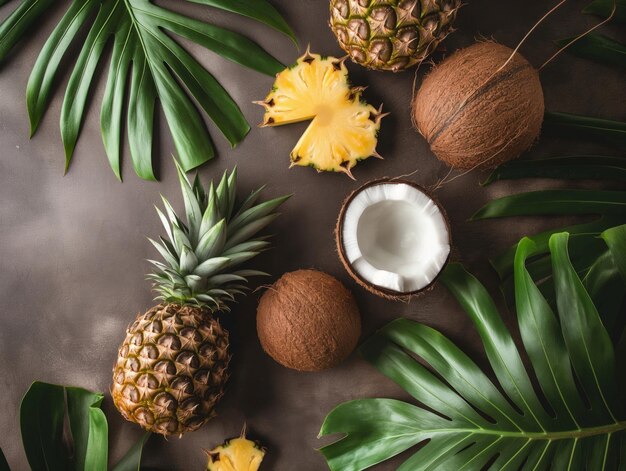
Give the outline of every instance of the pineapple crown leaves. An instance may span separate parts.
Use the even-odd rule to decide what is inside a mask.
[[[252,192],[241,204],[237,204],[236,191],[237,169],[225,173],[216,187],[212,182],[205,190],[197,175],[191,183],[181,167],[176,163],[184,202],[185,223],[177,214],[167,199],[162,196],[164,210],[155,207],[166,233],[159,241],[149,239],[161,256],[162,260],[148,260],[156,269],[147,276],[153,283],[154,290],[158,293],[157,299],[167,302],[205,306],[217,310],[227,310],[226,301],[233,301],[236,294],[245,294],[247,279],[252,276],[267,275],[257,270],[243,270],[238,267],[269,247],[268,238],[257,234],[277,217],[276,209],[292,195],[284,196],[258,203],[263,187]]]

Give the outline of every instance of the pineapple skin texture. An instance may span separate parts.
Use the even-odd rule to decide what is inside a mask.
[[[258,471],[259,468],[265,455],[265,450],[253,441],[249,440],[244,436],[228,440],[223,444],[208,453],[209,459],[207,467],[207,471]]]
[[[371,69],[399,72],[420,63],[436,50],[439,44],[452,30],[452,24],[461,5],[460,0],[330,0],[330,25],[342,49],[347,52],[354,62]]]
[[[118,353],[118,358],[113,370],[113,382],[111,393],[115,405],[125,419],[135,422],[148,431],[166,436],[179,435],[196,430],[214,416],[214,408],[224,393],[227,380],[230,357],[228,352],[229,340],[228,333],[206,308],[184,305],[160,304],[141,314],[129,328]]]
[[[345,58],[341,59],[314,54],[307,50],[294,65],[277,74],[272,90],[264,100],[256,103],[266,108],[261,127],[273,127],[311,120],[310,124],[299,140],[290,154],[291,166],[309,166],[319,171],[342,172],[353,178],[351,170],[358,162],[371,156],[380,157],[376,150],[381,119],[387,114],[362,100],[361,95],[364,87],[352,87],[349,82],[348,71],[345,65]]]

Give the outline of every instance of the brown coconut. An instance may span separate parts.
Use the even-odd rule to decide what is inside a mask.
[[[349,206],[355,197],[365,189],[371,186],[385,184],[404,184],[412,186],[423,193],[430,198],[432,202],[436,205],[444,218],[447,230],[448,236],[451,237],[451,232],[449,220],[445,210],[432,193],[425,188],[412,181],[396,178],[392,179],[388,178],[381,178],[366,183],[351,193],[343,202],[335,227],[335,238],[336,246],[340,261],[350,276],[354,280],[362,287],[371,293],[375,295],[391,301],[395,301],[408,302],[412,299],[420,296],[432,290],[441,273],[450,260],[450,253],[440,272],[430,284],[423,288],[418,290],[403,293],[391,290],[372,284],[365,279],[357,272],[349,261],[345,249],[343,239],[343,230],[346,212]]]
[[[494,42],[482,42],[458,51],[433,69],[424,80],[413,101],[413,118],[415,126],[428,142],[433,153],[441,160],[456,169],[488,168],[518,157],[536,141],[540,133],[544,112],[544,98],[538,72],[524,57],[517,52],[506,66],[502,67],[513,53],[512,49]]]
[[[257,311],[257,331],[263,349],[276,361],[286,367],[301,371],[318,371],[334,367],[344,360],[356,347],[361,331],[360,314],[352,294],[335,278],[325,273],[314,270],[300,270],[285,274],[262,295]]]

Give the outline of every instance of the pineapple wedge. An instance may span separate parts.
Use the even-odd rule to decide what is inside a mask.
[[[206,451],[209,458],[207,467],[207,471],[258,471],[265,454],[265,450],[257,443],[246,438],[245,425],[240,437],[227,440],[221,445],[210,451]]]
[[[386,114],[361,100],[361,94],[364,87],[350,87],[345,60],[313,54],[308,51],[297,60],[296,64],[278,74],[272,90],[263,102],[255,102],[265,107],[265,114],[261,127],[282,125],[311,120],[311,124],[301,137],[291,153],[291,166],[310,166],[320,171],[342,172],[353,178],[351,170],[358,162],[372,156],[381,157],[376,151],[377,137],[381,120]]]

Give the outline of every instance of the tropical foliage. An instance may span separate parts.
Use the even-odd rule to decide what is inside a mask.
[[[126,127],[131,158],[135,172],[142,178],[155,179],[152,161],[155,106],[158,100],[162,108],[183,168],[189,171],[214,157],[214,147],[195,101],[234,147],[249,133],[250,127],[235,101],[213,76],[173,38],[179,37],[189,40],[227,59],[262,73],[272,76],[285,67],[254,42],[240,34],[176,12],[147,0],[73,0],[46,42],[35,64],[27,85],[27,104],[31,125],[31,134],[35,133],[50,103],[63,61],[76,55],[75,64],[66,89],[61,114],[60,126],[66,157],[66,170],[70,163],[80,132],[90,91],[99,65],[107,48],[112,48],[107,81],[101,109],[101,124],[104,146],[111,166],[117,177],[121,178],[120,164],[123,111],[127,105]],[[21,0],[18,6],[0,25],[0,64],[20,40],[31,32],[41,17],[50,14],[64,3],[50,0]],[[217,8],[258,20],[295,40],[293,32],[279,13],[265,0],[185,0],[191,3]],[[88,32],[84,40],[80,32],[86,28]],[[78,53],[73,49],[78,43],[82,45]]]
[[[551,235],[564,230],[572,234],[570,253],[572,262],[578,273],[585,276],[584,280],[588,289],[592,289],[597,277],[616,279],[616,268],[607,252],[606,245],[598,238],[602,232],[626,223],[626,190],[572,189],[552,189],[511,195],[489,202],[473,216],[474,220],[520,216],[577,216],[589,218],[584,222],[566,227],[560,227],[531,236],[535,244],[532,254],[534,258],[528,267],[531,274],[537,279],[542,281],[542,290],[551,299],[552,286],[548,242]],[[483,184],[488,185],[498,181],[527,178],[546,178],[570,180],[596,180],[622,182],[626,177],[626,123],[612,120],[560,112],[546,112],[543,129],[547,133],[595,140],[619,149],[621,154],[616,156],[600,155],[571,155],[547,157],[530,160],[526,159],[508,162],[496,169]],[[618,49],[603,50],[608,43],[604,40],[602,48],[596,36],[589,35],[576,42],[568,49],[583,56],[621,68],[626,66],[625,57]],[[503,291],[510,301],[513,293],[513,265],[516,247],[511,247],[502,254],[490,260],[502,280]],[[582,11],[606,18],[612,14],[612,21],[626,22],[626,0],[595,0]],[[624,309],[624,294],[615,293],[601,302],[611,305],[617,320],[626,316],[619,316],[620,305]],[[564,40],[563,45],[570,41]]]
[[[609,16],[615,6],[616,10],[613,17],[615,21],[624,23],[626,20],[626,0],[593,0],[588,6],[583,9],[583,13],[597,15],[605,18]]]
[[[31,469],[35,471],[59,470],[76,471],[106,471],[108,467],[108,426],[106,418],[100,407],[104,396],[81,388],[56,385],[40,382],[34,382],[24,397],[20,407],[20,422],[23,446]],[[113,471],[137,471],[140,466],[142,448],[150,434],[145,434],[113,468]],[[8,471],[9,467],[0,449],[0,471]]]
[[[605,144],[611,144],[623,151],[626,151],[626,122],[622,122],[611,120],[568,113],[558,112],[546,112],[544,122],[544,130],[551,134],[555,134],[569,136],[573,136],[579,138],[591,138],[599,141]]]
[[[432,470],[535,469],[623,469],[626,464],[626,428],[623,385],[618,384],[625,357],[616,355],[615,348],[590,295],[571,263],[568,253],[568,233],[552,235],[549,242],[556,299],[556,312],[541,293],[526,267],[527,259],[534,251],[534,243],[525,237],[518,245],[514,263],[517,318],[522,341],[530,362],[530,369],[525,366],[523,357],[485,288],[458,264],[448,265],[441,279],[475,323],[497,383],[443,334],[425,325],[405,319],[394,320],[362,345],[361,352],[366,359],[418,401],[418,405],[390,399],[362,399],[342,404],[330,413],[322,426],[321,435],[344,434],[342,438],[321,450],[332,470],[351,471],[363,470],[421,444],[397,470],[402,471]],[[626,232],[607,245],[621,271],[626,268]],[[618,289],[623,291],[626,284],[626,269]]]
[[[626,66],[626,45],[623,44],[603,34],[592,33],[584,36],[568,47],[568,52],[603,64],[614,66],[623,70]],[[583,13],[595,15],[604,18],[610,18],[612,22],[622,23],[626,23],[626,0],[595,0],[583,9]],[[556,41],[557,46],[564,47],[575,38],[566,38]]]
[[[578,273],[582,276],[588,289],[592,289],[597,277],[615,279],[619,278],[616,267],[607,251],[607,246],[599,237],[603,232],[626,223],[626,190],[572,189],[555,189],[515,194],[490,201],[473,216],[474,220],[520,216],[573,216],[586,217],[586,221],[563,228],[558,227],[529,237],[535,243],[531,255],[533,259],[528,266],[530,273],[542,283],[542,289],[551,300],[552,285],[548,241],[552,234],[565,230],[571,234],[570,254],[572,262]],[[484,184],[488,185],[498,181],[525,178],[550,178],[574,180],[581,179],[594,179],[621,182],[626,176],[626,156],[575,155],[513,161],[505,164],[498,168],[489,176]],[[503,292],[511,300],[513,292],[513,267],[516,247],[514,246],[490,260],[502,281]],[[616,320],[625,318],[618,313],[625,307],[626,292],[612,292],[611,296],[603,298],[601,302],[611,304]]]

